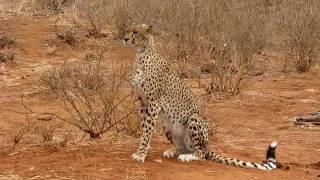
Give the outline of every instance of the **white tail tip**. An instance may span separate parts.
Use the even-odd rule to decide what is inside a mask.
[[[271,143],[270,146],[271,148],[275,148],[276,147],[278,143],[275,141]]]

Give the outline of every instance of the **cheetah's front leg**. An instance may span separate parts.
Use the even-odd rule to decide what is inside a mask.
[[[133,154],[132,157],[135,161],[143,163],[147,154],[148,149],[151,137],[154,131],[155,127],[155,120],[157,117],[160,111],[160,106],[155,102],[151,103],[150,103],[147,108],[142,107],[141,110],[141,119],[142,135],[140,144],[139,148],[136,153]]]

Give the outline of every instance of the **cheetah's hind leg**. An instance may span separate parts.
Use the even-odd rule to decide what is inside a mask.
[[[180,154],[182,154],[178,152],[176,148],[174,148],[164,151],[163,156],[163,157],[168,158],[168,159],[173,158],[179,155]],[[169,141],[174,145],[172,138],[172,137],[171,133],[167,132],[166,134],[165,132],[166,137],[168,140]]]
[[[187,132],[189,132],[185,135],[188,136],[189,140],[190,141],[187,140],[185,141],[187,148],[188,146],[193,148],[193,153],[187,154],[181,154],[178,156],[178,160],[184,162],[189,162],[195,160],[199,160],[204,159],[206,148],[207,150],[208,144],[208,126],[198,114],[194,114],[194,115],[190,117],[190,119],[187,124]]]

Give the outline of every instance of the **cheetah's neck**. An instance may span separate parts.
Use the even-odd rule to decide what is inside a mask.
[[[143,43],[141,47],[139,48],[138,49],[137,53],[139,54],[151,52],[156,52],[154,45],[153,35],[152,37],[150,34],[150,36],[146,38],[146,39]]]

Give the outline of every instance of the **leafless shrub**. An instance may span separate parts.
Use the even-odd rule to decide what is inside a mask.
[[[126,81],[127,69],[123,64],[108,62],[110,67],[106,67],[101,60],[97,62],[82,62],[78,61],[68,62],[64,62],[63,64],[55,65],[49,70],[44,73],[41,78],[41,83],[47,87],[59,100],[59,103],[67,114],[67,117],[56,116],[61,119],[77,127],[81,130],[89,134],[91,138],[97,138],[106,132],[114,130],[116,131],[123,130],[125,122],[135,117],[134,115],[136,111],[133,105],[134,101],[131,93],[126,93],[125,85]]]
[[[308,72],[312,66],[316,63],[320,48],[320,2],[316,0],[304,1],[295,1],[287,0],[282,2],[279,6],[281,10],[278,17],[278,27],[286,45],[288,58],[293,58],[294,63],[296,68],[298,72]]]
[[[209,73],[209,78],[199,78],[198,80],[199,86],[205,90],[207,94],[216,93],[223,95],[239,95],[245,83],[244,78],[245,68],[241,66],[240,60],[235,57],[232,57],[230,47],[225,46],[222,48],[216,48],[216,47],[211,50],[213,55],[212,60],[204,65],[203,64],[201,69],[203,73]]]

